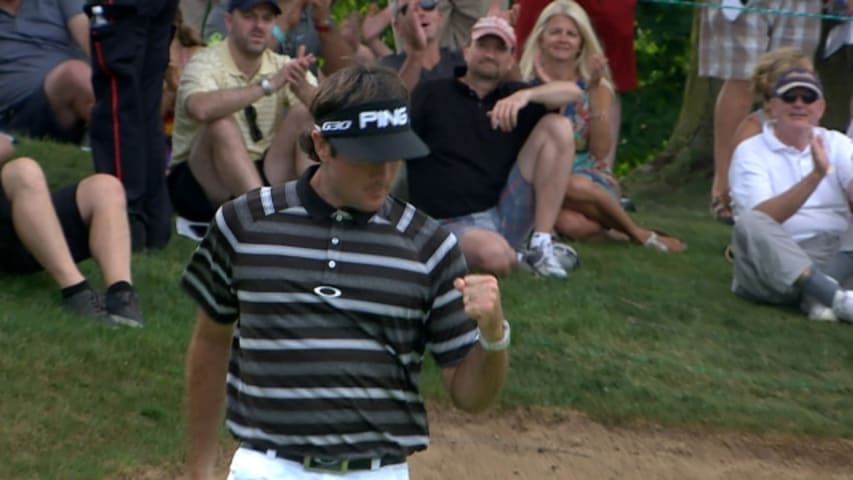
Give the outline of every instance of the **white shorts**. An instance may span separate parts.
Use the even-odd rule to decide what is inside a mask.
[[[304,480],[409,480],[408,463],[384,466],[375,470],[353,471],[345,474],[333,473],[322,473],[306,471],[302,464],[294,461],[284,459],[246,448],[240,446],[233,456],[227,480],[289,480],[293,479]]]

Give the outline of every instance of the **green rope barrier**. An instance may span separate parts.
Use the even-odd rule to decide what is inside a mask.
[[[799,17],[818,18],[826,20],[833,20],[846,22],[853,20],[853,16],[849,16],[825,13],[818,13],[798,12],[794,11],[769,8],[744,6],[723,6],[717,3],[711,3],[695,0],[637,0],[644,3],[652,3],[693,7],[740,10],[744,12],[770,14]],[[818,0],[809,0],[817,2]]]

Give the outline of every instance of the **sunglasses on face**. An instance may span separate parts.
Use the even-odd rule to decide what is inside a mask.
[[[263,138],[263,134],[258,126],[257,121],[257,111],[253,105],[249,105],[244,108],[244,114],[248,123],[250,136],[253,142],[258,142]]]
[[[795,103],[798,98],[805,104],[812,104],[820,98],[816,92],[809,90],[805,91],[795,92],[787,92],[779,96],[784,103],[791,104]]]
[[[438,4],[438,0],[420,0],[419,3],[420,9],[424,11],[432,11],[436,8]],[[409,5],[404,3],[398,10],[398,14],[404,15],[407,13]]]

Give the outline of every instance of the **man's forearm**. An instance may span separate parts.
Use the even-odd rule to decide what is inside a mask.
[[[196,121],[208,123],[233,114],[261,98],[265,94],[259,85],[247,86],[214,91],[193,93],[185,100],[188,113]]]
[[[825,176],[813,171],[788,190],[755,206],[754,209],[763,212],[779,223],[783,223],[796,213],[800,209],[817,187]]]
[[[467,412],[476,413],[483,411],[494,402],[505,382],[508,366],[508,355],[506,350],[495,352],[487,352],[478,343],[472,349],[463,362],[455,370],[449,389],[454,405]]]
[[[551,81],[531,88],[530,93],[530,102],[540,103],[552,109],[560,108],[570,103],[574,103],[581,98],[582,92],[578,86],[573,82],[563,81]]]
[[[293,92],[296,96],[305,106],[310,108],[311,103],[317,90],[317,87],[306,81],[300,87],[296,88],[291,87]]]
[[[423,69],[422,64],[423,54],[416,52],[408,52],[399,71],[399,75],[410,92],[412,92],[419,82],[422,69]]]
[[[322,69],[324,74],[328,76],[339,70],[348,66],[352,63],[355,53],[343,38],[337,29],[332,28],[327,31],[322,32],[318,32],[320,39],[321,53],[325,61]]]
[[[198,323],[189,347],[186,369],[186,396],[188,448],[188,469],[192,480],[210,478],[215,463],[218,439],[223,415],[226,388],[225,384],[230,347],[229,342],[213,341],[198,334],[199,328]]]

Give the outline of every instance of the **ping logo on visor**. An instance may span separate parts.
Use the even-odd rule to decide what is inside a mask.
[[[408,129],[409,123],[408,106],[398,101],[389,101],[364,104],[332,112],[320,119],[318,130],[325,136],[345,136],[349,137],[386,134],[392,131]]]
[[[316,130],[339,152],[354,160],[374,163],[423,157],[429,153],[429,149],[411,129],[409,109],[406,99],[396,99],[361,104],[330,112],[317,118]]]

